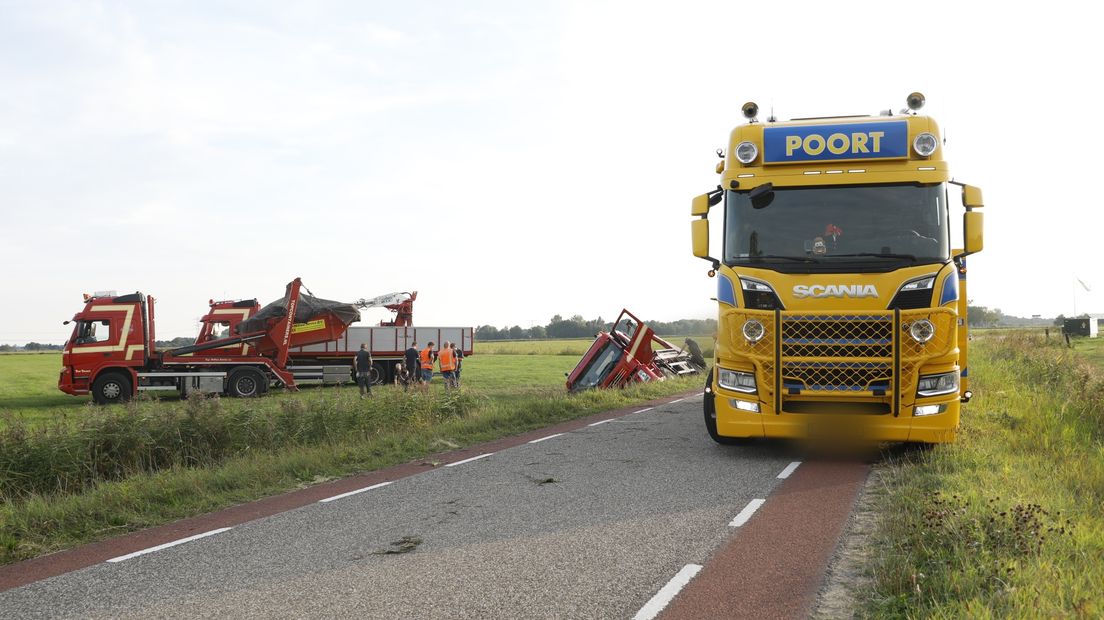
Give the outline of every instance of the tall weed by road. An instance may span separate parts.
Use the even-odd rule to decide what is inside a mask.
[[[13,419],[0,430],[0,498],[19,498],[31,494],[74,493],[100,482],[176,467],[195,467],[213,464],[244,453],[338,441],[368,439],[384,431],[407,426],[424,427],[452,417],[462,416],[473,407],[477,397],[457,392],[440,399],[419,393],[404,394],[395,390],[377,390],[374,398],[361,400],[353,390],[316,390],[302,398],[257,399],[227,407],[221,398],[194,397],[176,403],[139,398],[121,407],[92,407],[71,426],[61,424],[28,427]]]
[[[908,451],[892,459],[879,477],[888,492],[880,494],[882,520],[874,542],[878,559],[871,568],[875,582],[865,597],[864,615],[875,617],[1104,617],[1104,511],[1104,373],[1058,343],[1027,334],[1014,333],[975,340],[969,370],[976,399],[964,408],[960,442],[926,451]]]

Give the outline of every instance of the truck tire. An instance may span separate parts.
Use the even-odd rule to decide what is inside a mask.
[[[712,369],[706,375],[705,390],[703,400],[703,410],[706,429],[712,440],[721,445],[745,445],[751,442],[749,438],[728,437],[719,435],[717,430],[715,400],[715,396],[711,387],[713,375]]]
[[[129,401],[132,396],[132,389],[131,382],[127,376],[119,372],[107,372],[99,375],[93,383],[92,388],[92,396],[95,403],[102,405]]]
[[[389,374],[387,365],[383,362],[375,361],[372,365],[369,375],[369,380],[372,385],[380,385],[387,382]]]
[[[262,372],[252,367],[243,367],[233,370],[230,374],[227,387],[227,394],[232,397],[239,398],[249,398],[263,395],[268,389],[268,380]]]

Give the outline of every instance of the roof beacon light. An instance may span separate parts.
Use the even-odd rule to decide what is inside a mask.
[[[758,105],[753,102],[748,102],[742,105],[742,114],[751,122],[756,122],[759,109]]]
[[[922,108],[926,101],[924,95],[919,92],[913,92],[907,97],[906,101],[907,105],[910,110],[917,111]]]

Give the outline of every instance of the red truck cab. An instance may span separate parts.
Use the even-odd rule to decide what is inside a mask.
[[[576,392],[594,388],[622,387],[629,384],[664,379],[666,375],[692,374],[699,370],[689,363],[690,356],[655,334],[652,329],[627,310],[622,310],[610,331],[600,333],[572,372],[568,374],[566,386],[569,391]],[[653,342],[663,348],[653,351]]]
[[[64,348],[62,359],[63,367],[59,380],[59,389],[71,395],[86,395],[94,391],[117,397],[131,393],[136,382],[136,370],[147,364],[150,353],[151,334],[147,333],[149,323],[144,315],[148,300],[140,292],[121,296],[110,294],[85,295],[85,309],[73,316],[74,328]]]

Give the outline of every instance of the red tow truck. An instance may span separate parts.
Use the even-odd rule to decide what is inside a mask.
[[[302,281],[298,277],[288,284],[284,298],[259,312],[254,301],[250,306],[249,316],[256,320],[242,324],[246,329],[206,337],[202,342],[159,352],[155,346],[155,299],[138,292],[125,295],[103,294],[85,295],[85,308],[73,317],[74,329],[64,348],[58,388],[71,395],[91,395],[96,403],[103,404],[124,401],[141,391],[178,391],[183,397],[193,391],[241,397],[259,396],[273,384],[296,390],[295,375],[288,366],[290,348],[333,340],[342,336],[351,322],[359,318],[355,308],[312,304],[313,298],[301,293]]]
[[[394,313],[391,321],[380,321],[378,326],[354,325],[331,339],[313,339],[310,343],[292,342],[288,354],[288,368],[298,384],[333,384],[354,381],[352,361],[361,344],[366,344],[373,357],[373,366],[369,375],[373,383],[386,383],[393,380],[396,364],[403,361],[405,350],[417,342],[420,348],[431,341],[439,346],[446,341],[454,343],[464,352],[465,357],[472,356],[474,331],[471,327],[413,327],[413,304],[417,297],[416,291],[412,293],[393,293],[366,300],[360,299],[352,305],[358,308],[383,307]],[[253,317],[260,309],[257,300],[210,300],[208,312],[200,319],[202,325],[195,344],[213,341],[238,332],[241,323]],[[250,343],[224,345],[218,350],[228,355],[248,355]],[[312,326],[308,324],[294,327],[300,333]]]
[[[573,371],[569,373],[566,385],[569,392],[577,392],[593,388],[622,387],[629,384],[664,379],[664,377],[699,373],[700,369],[691,364],[689,354],[656,335],[654,331],[627,310],[623,309],[609,332],[600,332],[588,350]],[[653,351],[653,343],[661,346]]]

